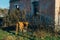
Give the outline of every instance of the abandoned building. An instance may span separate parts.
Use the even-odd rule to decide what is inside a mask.
[[[59,10],[60,4],[60,0],[10,0],[10,12],[14,9],[19,8],[21,10],[19,11],[25,10],[26,12],[26,17],[27,21],[36,26],[37,24],[39,27],[40,24],[45,26],[46,25],[52,26],[51,25],[53,26],[54,24],[55,28],[55,29],[59,29],[60,27],[59,28],[60,24],[60,15]]]

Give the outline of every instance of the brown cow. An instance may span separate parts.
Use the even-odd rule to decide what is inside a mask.
[[[28,22],[20,22],[16,23],[16,34],[18,34],[19,29],[22,33],[23,32],[25,28],[26,30],[28,26]]]

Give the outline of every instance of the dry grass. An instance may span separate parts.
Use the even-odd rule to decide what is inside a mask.
[[[14,36],[8,36],[3,39],[5,40],[16,40],[16,37]]]

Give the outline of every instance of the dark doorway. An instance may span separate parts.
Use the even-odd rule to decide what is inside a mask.
[[[35,1],[31,4],[33,4],[34,15],[38,15],[37,14],[39,11],[39,1]]]

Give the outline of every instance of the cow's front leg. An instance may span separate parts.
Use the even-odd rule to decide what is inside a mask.
[[[18,27],[19,27],[17,23],[16,25],[16,36],[18,33]]]

